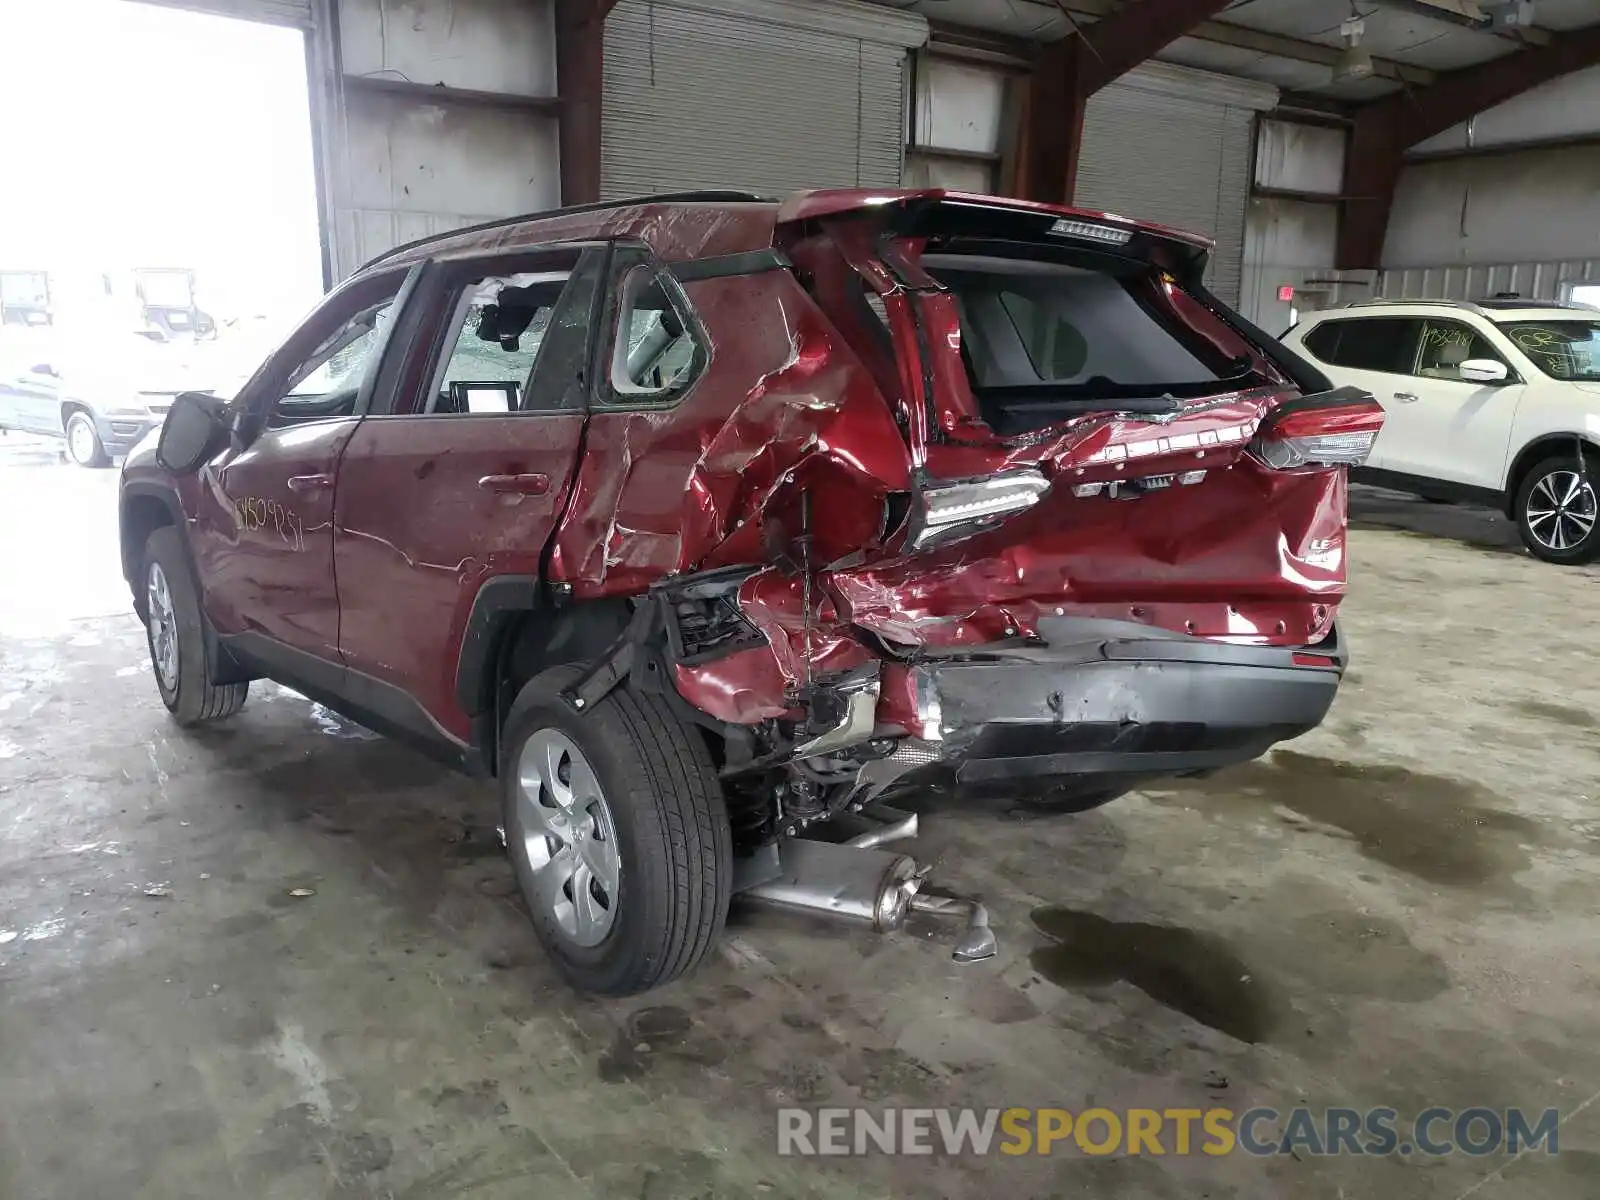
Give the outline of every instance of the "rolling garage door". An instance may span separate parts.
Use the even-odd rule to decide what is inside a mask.
[[[608,198],[679,190],[738,188],[775,196],[805,187],[899,185],[904,139],[904,84],[908,50],[927,40],[926,20],[891,8],[831,0],[622,0],[606,21],[601,193]]]
[[[1082,207],[1113,212],[1206,234],[1217,239],[1207,277],[1210,288],[1230,305],[1239,303],[1245,220],[1252,169],[1254,113],[1275,107],[1278,91],[1270,86],[1159,63],[1148,63],[1091,96],[1087,106],[1074,202]]]
[[[312,9],[314,0],[141,0],[159,6],[304,28],[310,28],[313,23]]]

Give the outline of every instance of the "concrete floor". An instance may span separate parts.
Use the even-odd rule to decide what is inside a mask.
[[[0,1198],[359,1197],[1111,1197],[1592,1197],[1600,1174],[1599,1083],[1600,735],[1600,573],[1549,568],[1521,556],[1498,517],[1368,494],[1358,499],[1347,622],[1356,661],[1327,726],[1266,760],[1198,784],[1148,792],[1080,817],[1041,820],[984,812],[933,819],[923,842],[945,882],[986,896],[1002,942],[997,962],[958,968],[928,929],[884,938],[762,914],[737,914],[719,955],[691,980],[631,1002],[583,1001],[562,988],[524,926],[495,836],[494,796],[277,688],[259,683],[239,720],[198,736],[177,731],[160,706],[115,563],[112,472],[82,472],[12,438],[0,445],[0,991]],[[1011,1158],[798,1160],[775,1155],[775,1109],[786,1104],[1291,1108],[1311,1106],[1558,1106],[1571,1116],[1553,1158]]]

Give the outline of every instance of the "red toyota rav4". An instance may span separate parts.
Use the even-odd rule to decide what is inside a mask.
[[[1114,216],[957,193],[822,191],[775,202],[732,192],[679,195],[571,209],[455,232],[385,253],[332,294],[230,402],[190,393],[125,465],[120,498],[122,556],[163,699],[181,724],[233,715],[253,678],[269,677],[500,784],[506,842],[540,940],[576,986],[608,994],[637,991],[677,977],[714,945],[733,892],[784,877],[817,907],[840,909],[842,890],[804,876],[801,832],[943,780],[962,798],[984,788],[1069,811],[1092,807],[1146,780],[1238,764],[1320,723],[1346,662],[1334,617],[1345,588],[1346,465],[1363,460],[1383,420],[1371,396],[1329,381],[1205,291],[1206,240]],[[882,900],[901,912],[921,877],[896,866]]]

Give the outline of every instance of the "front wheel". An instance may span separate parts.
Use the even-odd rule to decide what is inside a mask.
[[[580,991],[614,996],[638,993],[669,982],[695,966],[717,943],[728,911],[732,873],[731,833],[716,773],[703,738],[657,697],[622,686],[580,715],[559,693],[580,675],[579,667],[556,667],[526,684],[506,721],[500,766],[505,841],[536,933],[560,972]]]
[[[103,468],[110,465],[111,459],[104,446],[92,417],[82,410],[74,410],[68,418],[65,428],[68,453],[73,462],[82,467],[91,468]]]
[[[147,541],[143,570],[147,637],[153,670],[163,702],[180,725],[189,726],[233,716],[243,707],[249,683],[216,684],[211,681],[205,650],[204,630],[198,596],[177,529],[170,526],[155,530]]]
[[[1523,480],[1514,503],[1520,537],[1526,547],[1537,559],[1564,565],[1584,564],[1600,557],[1600,501],[1596,501],[1600,483],[1600,457],[1586,454],[1584,463],[1571,454],[1554,456],[1537,463]]]

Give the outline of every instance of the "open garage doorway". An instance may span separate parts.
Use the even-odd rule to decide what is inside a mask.
[[[8,546],[8,561],[33,564],[12,579],[50,578],[49,589],[5,588],[0,607],[59,618],[127,610],[127,590],[118,573],[113,471],[78,468],[108,466],[160,422],[175,392],[193,389],[229,393],[322,293],[323,275],[305,33],[298,29],[122,0],[0,4],[0,70],[8,102],[0,130],[0,427],[0,504],[30,518],[13,526],[25,544]]]

